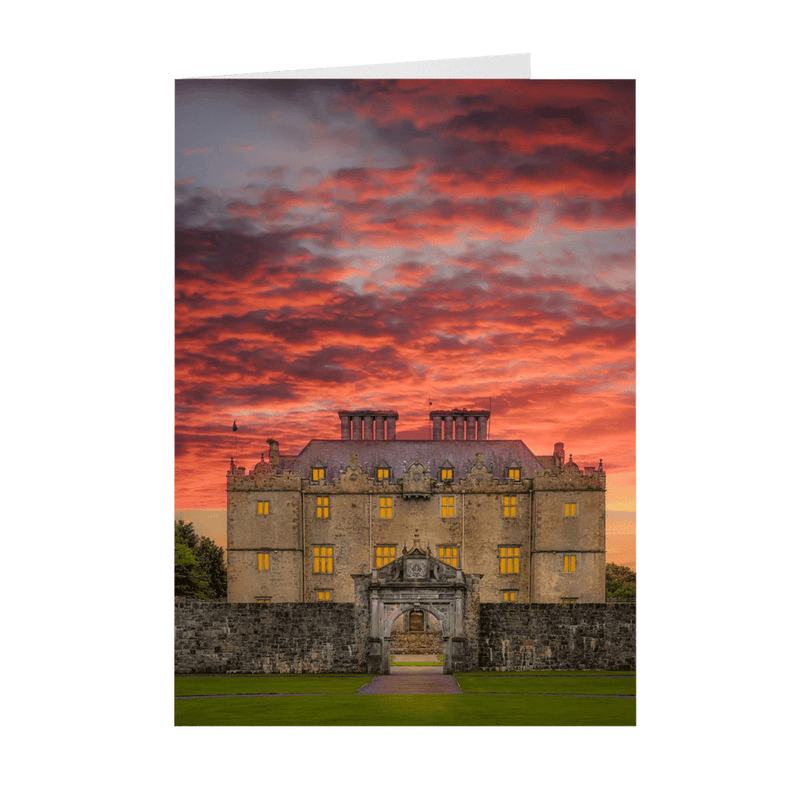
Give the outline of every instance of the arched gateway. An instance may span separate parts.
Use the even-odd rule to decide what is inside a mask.
[[[416,540],[410,552],[404,547],[401,557],[379,569],[374,569],[370,576],[353,576],[356,583],[356,603],[360,608],[362,619],[368,624],[367,669],[370,673],[389,674],[390,668],[391,634],[393,623],[403,614],[417,610],[431,613],[441,625],[444,648],[443,673],[448,674],[474,667],[477,649],[477,586],[480,576],[466,575],[461,571],[433,557],[429,551],[422,551]]]

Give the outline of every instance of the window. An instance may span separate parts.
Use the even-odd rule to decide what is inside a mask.
[[[576,555],[569,555],[565,554],[563,557],[563,573],[572,573],[576,572]]]
[[[269,561],[269,553],[258,553],[257,556],[258,571],[264,571],[269,570],[270,566]]]
[[[441,496],[441,516],[442,518],[454,516],[454,504],[455,496]]]
[[[331,590],[317,590],[316,593],[317,601],[322,602],[331,602]]]
[[[571,597],[562,597],[561,599],[563,604],[574,604],[577,602],[577,598]]]
[[[267,596],[264,596],[260,597],[255,597],[255,602],[258,603],[270,603],[271,599],[272,598]]]
[[[453,480],[453,467],[444,467],[440,470],[441,480],[446,481]]]
[[[380,481],[388,480],[390,477],[390,471],[388,467],[379,467],[377,470],[377,480]]]
[[[499,547],[500,570],[500,574],[519,574],[519,547]]]
[[[517,596],[517,590],[508,590],[502,592],[502,602],[516,602]]]
[[[330,498],[326,496],[318,496],[316,499],[316,518],[325,519],[329,518],[329,500]]]
[[[459,568],[459,548],[456,546],[440,546],[438,549],[439,557],[438,555],[439,560],[455,568]]]
[[[573,517],[577,516],[577,503],[564,503],[564,515],[567,517]]]
[[[269,514],[269,501],[257,501],[257,515],[265,515]]]
[[[333,546],[313,546],[313,573],[333,573]]]
[[[508,468],[508,479],[515,481],[521,481],[521,471],[519,467]]]
[[[380,568],[385,565],[396,559],[396,546],[392,545],[380,545],[375,547],[375,558],[376,568]]]
[[[516,496],[512,495],[507,495],[503,497],[503,518],[511,518],[516,517]]]
[[[379,497],[379,515],[381,519],[390,519],[393,515],[393,497]]]
[[[318,482],[325,481],[325,467],[313,467],[312,470],[312,480]]]

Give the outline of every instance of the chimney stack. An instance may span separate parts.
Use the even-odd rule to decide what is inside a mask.
[[[341,425],[341,439],[350,441],[396,440],[396,422],[399,417],[397,411],[389,410],[356,409],[338,411]]]
[[[488,420],[491,412],[486,410],[452,409],[431,411],[429,416],[433,423],[433,441],[445,440],[466,441],[477,441],[486,440],[488,435]]]

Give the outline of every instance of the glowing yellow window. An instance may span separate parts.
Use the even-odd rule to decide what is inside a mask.
[[[438,548],[439,556],[439,560],[455,568],[459,568],[458,547],[454,546],[441,546]]]
[[[453,468],[441,468],[441,480],[445,481],[446,480],[453,480]]]
[[[572,573],[576,572],[576,555],[563,555],[563,572],[568,573]]]
[[[564,515],[568,517],[573,517],[577,515],[577,503],[564,503]]]
[[[577,598],[564,597],[563,599],[562,597],[562,603],[565,604],[574,604],[577,602]]]
[[[519,574],[519,547],[499,547],[500,567],[500,574]]]
[[[257,515],[265,515],[269,514],[269,501],[257,501]]]
[[[519,481],[521,478],[521,472],[520,468],[509,468],[508,473],[508,479],[515,481]]]
[[[388,480],[390,476],[390,472],[389,468],[377,468],[377,480],[379,481]]]
[[[316,518],[329,518],[329,510],[330,504],[329,502],[330,498],[326,496],[318,496],[316,499]]]
[[[312,481],[324,481],[325,477],[325,468],[312,468]]]
[[[390,562],[395,560],[396,556],[396,546],[376,546],[376,552],[375,556],[376,560],[376,568],[380,568]]]
[[[270,603],[271,599],[271,597],[256,597],[254,602],[261,603]]]
[[[392,518],[393,514],[393,497],[379,497],[379,514],[380,518],[385,519]]]
[[[516,496],[510,495],[503,497],[503,517],[509,518],[516,517]]]
[[[454,504],[455,496],[441,496],[441,515],[443,518],[448,517],[454,517]]]
[[[258,570],[261,571],[269,570],[270,567],[269,562],[269,553],[258,553],[257,556]]]
[[[313,573],[333,573],[333,546],[313,546]]]
[[[317,601],[326,602],[331,602],[331,590],[317,590],[316,594],[317,596]]]
[[[516,602],[517,596],[517,591],[502,591],[502,602]]]

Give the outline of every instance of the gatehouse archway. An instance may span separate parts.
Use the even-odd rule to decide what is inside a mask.
[[[444,675],[465,669],[473,660],[471,641],[475,638],[468,635],[470,605],[475,599],[478,576],[464,575],[461,571],[437,559],[417,546],[409,552],[404,548],[403,553],[398,559],[372,571],[371,576],[355,576],[357,583],[356,597],[366,608],[368,615],[367,671],[389,675],[390,669],[392,629],[396,622],[405,615],[421,612],[435,618],[441,630],[443,659],[442,668]]]
[[[390,635],[390,671],[395,672],[409,663],[414,663],[417,667],[423,665],[440,672],[443,664],[444,646],[441,623],[436,616],[421,606],[401,613],[391,624]]]

